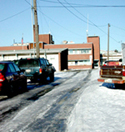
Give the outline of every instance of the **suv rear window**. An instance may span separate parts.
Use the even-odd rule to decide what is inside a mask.
[[[18,65],[20,66],[18,67],[38,67],[39,65],[39,61],[34,59],[28,59],[30,60],[27,59],[25,60],[21,60]]]
[[[0,71],[2,71],[4,69],[5,65],[6,64],[0,64]]]

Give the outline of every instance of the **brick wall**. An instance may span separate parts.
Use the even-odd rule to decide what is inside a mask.
[[[94,49],[94,59],[98,59],[97,60],[99,59],[100,61],[100,38],[97,36],[91,36],[93,37],[89,36],[91,37],[87,37],[87,41],[88,43],[91,42],[93,43]]]
[[[78,48],[76,49],[81,48],[92,48],[92,43],[90,44],[86,44],[82,43],[84,44],[62,44],[50,45],[46,44],[44,45],[44,49],[51,49],[64,48],[73,49],[74,47],[74,49]]]
[[[68,54],[68,58],[67,63],[68,61],[69,60],[89,60],[91,55],[92,57],[92,65],[82,65],[68,66],[68,69],[83,69],[87,68],[92,69],[93,67],[93,58],[94,60],[93,53],[93,43],[89,43],[85,44],[84,43],[82,44],[64,44],[50,45],[46,44],[44,45],[44,49],[57,49],[61,48],[74,49],[85,49],[90,48],[91,50],[91,54]],[[61,65],[60,63],[59,65]]]
[[[47,44],[54,44],[54,42],[51,34],[39,34],[38,38],[39,36],[39,42],[43,42]],[[33,30],[34,42],[36,42],[35,35],[35,24],[33,27]],[[38,25],[38,30],[39,30],[39,26]],[[39,31],[38,31],[38,32],[39,32]]]
[[[29,49],[28,46],[7,46],[5,47],[0,47],[0,51],[13,50],[25,50]]]
[[[99,66],[100,64],[100,40],[99,36],[89,36],[88,38],[87,36],[87,41],[88,43],[91,42],[93,43],[94,53],[94,60],[99,60]]]
[[[92,69],[93,68],[92,65],[77,65],[73,66],[68,66],[68,69]]]
[[[50,34],[41,34],[43,35],[39,35],[39,41],[49,44],[50,44]]]

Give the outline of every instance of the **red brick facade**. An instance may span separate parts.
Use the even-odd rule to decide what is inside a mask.
[[[66,57],[65,53],[60,53],[58,54],[59,58],[59,69],[67,69],[67,67],[63,67],[63,62],[65,61],[66,64],[66,61],[68,65],[68,69],[83,69],[90,68],[90,69],[94,68],[94,64],[95,62],[99,64],[97,65],[100,66],[100,38],[97,36],[93,36],[87,37],[87,43],[75,44],[53,44],[54,42],[52,38],[52,35],[48,34],[42,34],[44,35],[39,35],[39,42],[40,40],[39,47],[42,49],[66,49],[66,47],[69,51],[72,50],[74,51],[75,50],[79,51],[88,49],[91,51],[87,53],[80,53],[82,52],[70,54],[68,52],[67,58],[67,60],[63,60],[63,55],[65,59]],[[27,50],[32,49],[37,46],[35,45],[37,44],[29,43],[29,45],[25,46],[14,46],[4,47],[0,47],[0,51],[7,50]],[[91,62],[87,64],[85,63],[79,63],[82,61],[87,61],[87,60]],[[35,36],[34,38],[34,43],[35,41]],[[73,61],[73,66],[72,64]]]
[[[54,44],[54,42],[51,34],[39,34],[39,42],[43,42],[47,44]],[[35,35],[35,26],[33,26],[34,40],[34,42],[36,42]],[[39,30],[39,27],[38,28]]]
[[[91,42],[93,43],[94,51],[94,60],[99,60],[99,66],[100,64],[100,40],[99,36],[89,36],[88,38],[87,36],[87,41],[88,43]]]
[[[0,51],[13,50],[28,50],[29,48],[30,47],[23,45],[25,46],[21,45],[23,46],[10,46],[0,47]]]

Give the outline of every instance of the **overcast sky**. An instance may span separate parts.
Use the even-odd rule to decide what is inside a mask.
[[[81,0],[76,0],[78,1],[72,0],[37,0],[38,17],[39,31],[40,34],[46,34],[51,33],[56,44],[61,44],[63,40],[72,41],[78,43],[86,43],[87,39],[86,38],[87,35],[86,30],[88,30],[88,35],[93,36],[95,35],[100,37],[100,46],[101,50],[107,50],[108,28],[108,22],[110,25],[110,40],[109,38],[110,46],[110,50],[117,50],[121,51],[121,43],[125,41],[125,25],[124,23],[125,19],[124,15],[125,9],[125,1],[123,0]],[[33,40],[32,24],[33,24],[32,18],[31,7],[32,0],[6,0],[6,3],[4,0],[0,0],[0,46],[8,46],[12,45],[14,41],[20,43],[23,36],[24,42],[32,42]]]

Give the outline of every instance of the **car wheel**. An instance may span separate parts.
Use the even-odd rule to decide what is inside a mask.
[[[23,85],[22,86],[22,91],[24,92],[28,91],[27,86],[27,81],[24,81]]]
[[[50,81],[53,82],[54,80],[54,72],[52,72],[50,76]]]
[[[40,79],[40,83],[45,84],[46,82],[46,78],[43,74]]]
[[[11,84],[8,88],[7,96],[10,98],[14,96],[15,94],[14,86],[12,85]]]

